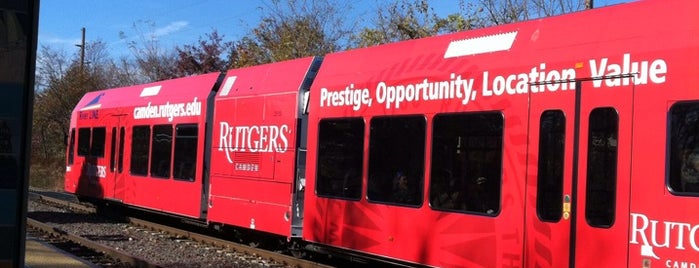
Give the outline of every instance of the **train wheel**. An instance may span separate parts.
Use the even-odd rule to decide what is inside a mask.
[[[289,251],[293,257],[298,258],[303,258],[307,257],[307,253],[304,249],[301,244],[295,241],[293,242],[292,242],[289,248]]]

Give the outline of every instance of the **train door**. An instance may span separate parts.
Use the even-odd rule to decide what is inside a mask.
[[[121,117],[119,117],[116,125],[111,128],[112,133],[110,142],[109,169],[108,167],[110,179],[113,182],[113,194],[112,198],[119,201],[123,201],[125,196],[126,188],[125,178],[123,166],[125,139],[125,128],[121,123]]]
[[[629,77],[616,78],[538,85],[532,87],[542,87],[541,92],[530,94],[530,111],[529,162],[527,180],[526,240],[525,245],[526,267],[627,267],[631,139],[633,103],[633,87]]]

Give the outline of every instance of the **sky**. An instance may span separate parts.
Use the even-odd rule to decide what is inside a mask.
[[[75,45],[81,44],[81,28],[86,28],[86,43],[99,40],[106,43],[109,55],[116,57],[131,55],[126,44],[130,41],[138,41],[139,36],[157,35],[159,44],[166,48],[191,44],[215,30],[224,35],[225,41],[235,41],[244,36],[257,25],[266,7],[262,1],[244,0],[122,0],[116,1],[96,0],[40,0],[38,47],[46,46],[69,54],[78,53],[80,48]],[[381,0],[357,0],[353,3],[355,10],[347,12],[347,17],[352,19],[370,20],[370,15],[374,15]],[[431,0],[431,5],[440,17],[457,11],[458,0]],[[595,6],[599,7],[628,1],[630,0],[595,0]],[[125,33],[126,39],[120,37],[120,32]],[[138,34],[137,29],[149,35]]]

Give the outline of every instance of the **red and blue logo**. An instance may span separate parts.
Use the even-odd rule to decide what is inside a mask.
[[[80,111],[92,110],[97,109],[101,107],[100,99],[104,96],[105,93],[101,93],[93,99],[80,109]]]
[[[79,119],[83,120],[86,119],[98,119],[99,117],[99,108],[101,108],[101,105],[100,100],[104,95],[106,93],[101,93],[85,105],[79,110]]]

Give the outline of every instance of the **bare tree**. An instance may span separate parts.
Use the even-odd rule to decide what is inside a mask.
[[[345,2],[326,0],[295,0],[285,1],[273,0],[267,6],[261,9],[264,15],[259,25],[235,44],[234,50],[230,57],[232,66],[247,66],[256,64],[273,62],[315,55],[322,55],[339,50],[347,43],[353,26],[346,23],[342,12],[350,8]]]
[[[496,25],[509,23],[531,19],[568,13],[581,10],[587,6],[588,2],[591,8],[591,0],[478,0],[483,9],[483,17],[487,25]]]
[[[484,12],[483,16],[486,24],[495,25],[511,23],[529,19],[529,0],[479,0]]]
[[[586,2],[591,0],[558,0],[554,1],[548,0],[531,0],[534,7],[537,17],[542,17],[551,16],[568,13],[581,10],[586,7]]]
[[[106,74],[105,80],[112,82],[110,87],[118,87],[122,86],[133,85],[145,82],[142,75],[139,66],[133,60],[123,56],[117,60],[113,60],[103,67]]]
[[[71,114],[76,105],[86,92],[118,86],[130,82],[116,79],[122,73],[122,68],[114,68],[115,64],[108,56],[106,45],[100,41],[88,42],[85,48],[85,66],[81,69],[81,63],[77,53],[69,57],[66,52],[53,50],[48,47],[42,47],[37,56],[37,65],[36,80],[41,82],[36,88],[33,108],[32,155],[32,181],[41,180],[45,178],[61,178],[60,168],[65,162],[66,139],[69,133],[69,126]],[[57,182],[45,182],[40,185],[57,184]]]
[[[60,51],[54,50],[47,46],[42,46],[37,53],[35,84],[39,91],[43,88],[45,88],[50,81],[61,79],[66,72],[69,64],[65,51]]]
[[[126,41],[127,45],[135,59],[137,65],[140,69],[143,78],[141,82],[150,82],[168,79],[176,77],[174,64],[175,60],[175,55],[174,50],[163,48],[160,43],[159,38],[155,33],[155,23],[151,21],[139,21],[134,23],[132,27],[135,33],[135,40]],[[121,40],[127,40],[132,39],[123,31],[119,33]],[[142,28],[144,24],[146,28]]]

